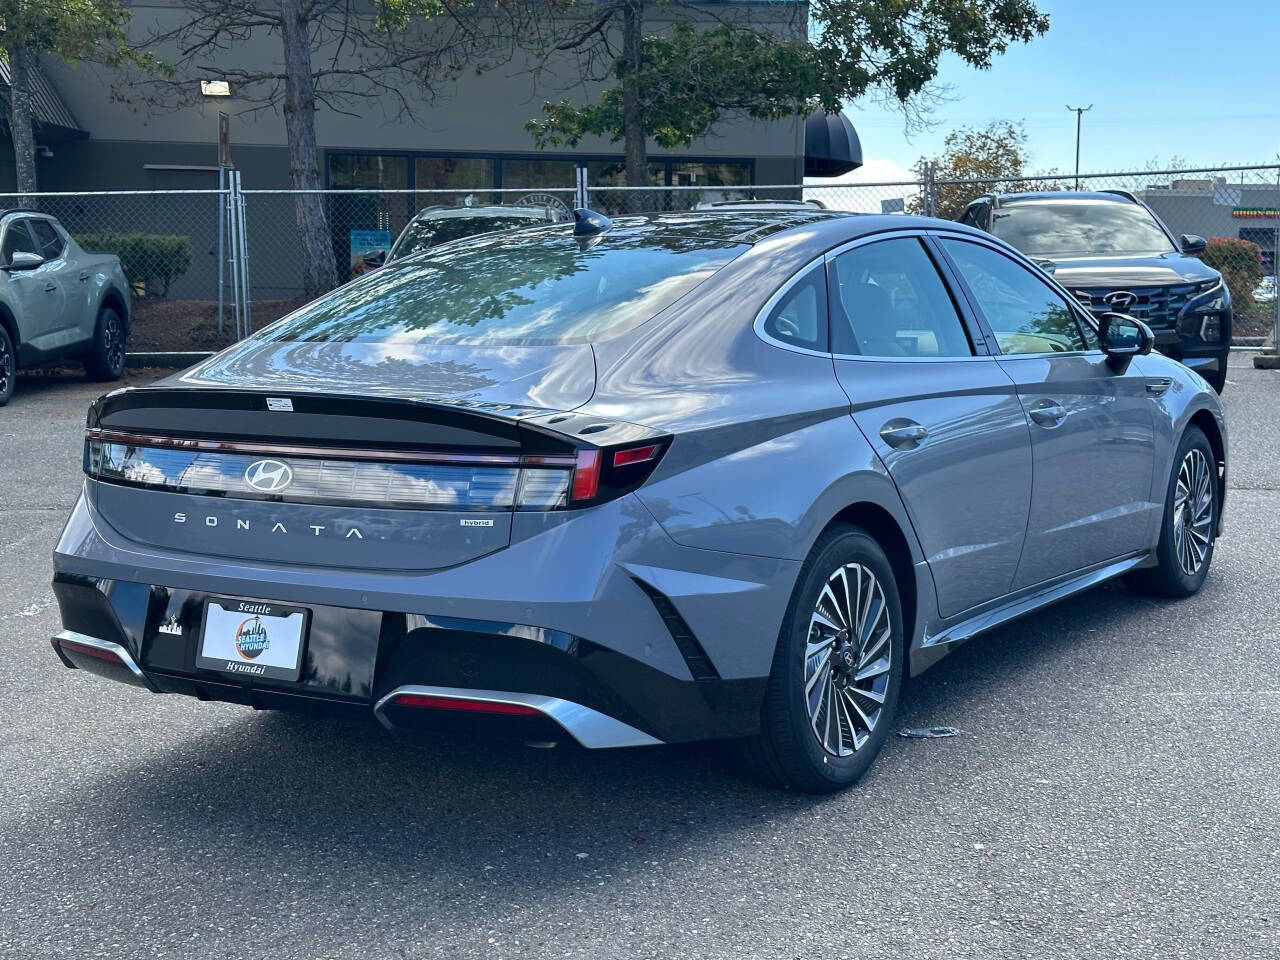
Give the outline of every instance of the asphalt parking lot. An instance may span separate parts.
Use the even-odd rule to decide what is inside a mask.
[[[47,644],[59,621],[50,588],[50,551],[78,489],[84,407],[100,390],[77,377],[25,378],[0,418],[0,690],[0,957],[591,957],[1280,957],[1280,659],[1280,374],[1251,369],[1247,355],[1233,366],[1226,395],[1233,446],[1226,531],[1204,592],[1181,604],[1135,597],[1119,585],[1099,589],[971,643],[910,685],[899,724],[954,724],[962,734],[949,740],[894,739],[859,787],[827,799],[780,794],[743,780],[716,745],[601,753],[466,741],[416,742],[369,729],[148,694],[63,668]]]

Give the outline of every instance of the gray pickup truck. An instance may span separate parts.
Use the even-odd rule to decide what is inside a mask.
[[[80,359],[91,377],[102,380],[117,380],[123,372],[130,319],[130,290],[119,259],[115,255],[86,253],[54,217],[37,211],[10,210],[0,213],[0,407],[9,401],[14,389],[17,369],[60,359]]]

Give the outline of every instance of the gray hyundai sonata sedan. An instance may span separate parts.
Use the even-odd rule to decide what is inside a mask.
[[[576,221],[459,241],[413,256],[339,289],[192,369],[151,386],[110,392],[89,409],[82,494],[56,547],[54,587],[64,628],[52,641],[62,662],[152,690],[325,716],[372,716],[392,730],[466,725],[534,741],[570,737],[590,749],[734,738],[748,767],[770,783],[811,792],[843,788],[863,774],[889,734],[902,683],[974,635],[1118,576],[1142,593],[1184,598],[1202,587],[1221,526],[1228,438],[1218,397],[1195,372],[1156,354],[1144,324],[1118,313],[1094,319],[1051,279],[999,239],[950,222],[808,210],[727,210],[614,219],[579,210]]]

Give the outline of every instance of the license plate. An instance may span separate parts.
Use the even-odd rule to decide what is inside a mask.
[[[295,681],[300,677],[303,648],[308,614],[307,609],[259,601],[210,600],[206,603],[196,663],[198,667],[249,678],[256,677]]]

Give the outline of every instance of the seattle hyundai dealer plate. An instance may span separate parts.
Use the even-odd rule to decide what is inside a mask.
[[[210,600],[206,605],[200,644],[196,660],[198,667],[249,677],[261,677],[292,681],[299,679],[307,615],[306,609],[256,601]]]

